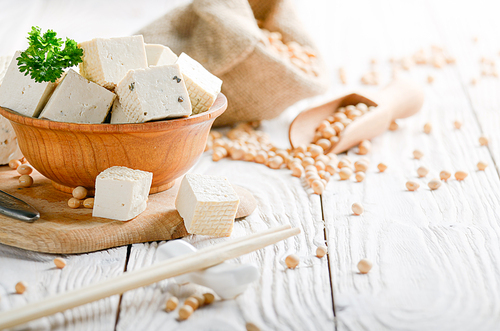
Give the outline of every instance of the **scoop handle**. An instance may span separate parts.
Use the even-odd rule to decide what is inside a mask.
[[[405,118],[413,115],[421,109],[424,101],[424,93],[421,86],[409,80],[401,78],[398,78],[394,80],[384,88],[373,95],[372,99],[381,108],[385,111],[389,112],[391,121],[402,118]]]

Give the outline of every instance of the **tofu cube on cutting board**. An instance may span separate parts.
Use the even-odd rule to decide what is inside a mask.
[[[57,84],[48,82],[38,83],[33,80],[29,75],[26,76],[19,71],[16,58],[20,56],[21,51],[15,52],[15,54],[4,76],[3,83],[0,87],[0,106],[16,111],[23,115],[37,118],[52,94]]]
[[[170,48],[163,45],[157,44],[145,44],[145,48],[147,57],[148,66],[156,66],[174,64],[178,58],[176,54],[172,52]]]
[[[80,43],[78,46],[83,50],[83,62],[79,64],[80,72],[82,76],[108,89],[113,90],[126,74],[128,70],[148,67],[146,53],[143,38],[140,34],[139,36],[112,38],[96,38],[92,40]]]
[[[221,90],[222,80],[212,74],[199,63],[183,52],[179,57],[176,63],[179,65],[189,93],[193,114],[198,114],[207,111],[212,106]]]
[[[191,115],[191,106],[188,92],[178,65],[155,66],[143,69],[130,70],[127,74],[120,82],[115,91],[119,98],[121,109],[124,113],[129,123],[138,123],[168,118],[185,117]],[[124,117],[117,114],[120,118]]]
[[[97,176],[96,180],[93,212],[92,217],[100,217],[124,221],[130,220],[142,213],[146,208],[153,175],[151,172],[130,169],[126,167],[115,166],[107,169],[102,172]]]
[[[186,174],[181,183],[175,202],[175,206],[183,220],[188,233],[194,234],[214,236],[219,237],[230,236],[232,231],[235,217],[239,203],[239,197],[227,179],[221,176],[212,176],[197,174]]]
[[[64,76],[46,105],[39,117],[61,122],[86,123],[103,123],[116,96],[114,93],[88,80],[77,73],[71,68]]]

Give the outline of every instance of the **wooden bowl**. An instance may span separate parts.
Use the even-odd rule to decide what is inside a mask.
[[[69,193],[77,186],[83,186],[90,190],[94,190],[97,174],[112,166],[120,166],[152,172],[153,180],[150,193],[160,192],[168,189],[174,185],[175,179],[186,173],[194,164],[204,151],[210,129],[215,119],[227,109],[227,98],[221,93],[209,111],[184,118],[134,124],[85,124],[57,122],[24,116],[5,108],[0,107],[0,113],[10,121],[16,133],[20,149],[30,164],[42,174],[51,180],[56,189]]]

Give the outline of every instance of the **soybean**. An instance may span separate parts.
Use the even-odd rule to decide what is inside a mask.
[[[55,258],[53,261],[55,265],[58,269],[63,269],[66,265],[66,261],[62,258]]]
[[[360,215],[364,212],[364,209],[362,205],[358,203],[354,203],[351,208],[354,214],[355,215],[359,216]]]
[[[384,163],[380,163],[377,165],[377,169],[378,168],[380,172],[384,172],[387,168],[387,167]]]
[[[455,174],[455,178],[460,181],[465,179],[468,175],[468,173],[464,171],[457,171]]]
[[[347,167],[345,167],[340,169],[339,174],[341,180],[345,180],[349,179],[352,175],[353,173],[351,169]]]
[[[417,173],[419,177],[424,177],[428,174],[429,170],[424,166],[422,166],[417,169]]]
[[[74,188],[72,192],[73,197],[80,200],[85,199],[88,193],[88,192],[86,188],[82,186],[77,186],[79,187]]]
[[[477,165],[478,170],[483,171],[487,168],[488,164],[484,161],[479,161]]]
[[[17,159],[14,159],[9,161],[9,167],[14,170],[15,170],[20,166],[22,165],[21,161]]]
[[[420,186],[417,182],[411,181],[407,181],[406,186],[409,191],[416,191]]]
[[[317,247],[316,251],[316,255],[319,259],[320,258],[324,257],[327,253],[327,247],[322,245],[322,246]]]
[[[373,264],[370,260],[366,259],[361,259],[363,260],[360,260],[357,266],[357,267],[361,274],[367,274],[371,269],[373,265]]]
[[[29,187],[34,184],[32,183],[34,182],[32,177],[28,175],[23,175],[19,177],[19,185],[23,187]]]
[[[435,190],[437,189],[441,186],[442,182],[438,179],[432,179],[428,184],[428,185],[431,190]]]
[[[185,305],[179,309],[179,319],[182,320],[186,320],[192,315],[193,311],[194,311],[192,307],[188,305]]]
[[[300,259],[297,255],[293,254],[290,255],[285,258],[285,263],[289,269],[295,269],[298,265],[300,261]]]
[[[73,197],[68,200],[68,206],[73,209],[79,208],[81,205],[82,201]]]
[[[33,168],[29,165],[21,165],[17,167],[17,170],[20,175],[29,175],[33,172]]]
[[[167,300],[165,307],[165,310],[168,312],[170,312],[176,309],[178,305],[179,301],[177,297],[173,296]]]
[[[451,173],[448,171],[444,170],[440,172],[440,176],[441,180],[446,181],[451,177]]]

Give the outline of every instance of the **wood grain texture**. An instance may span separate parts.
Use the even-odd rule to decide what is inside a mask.
[[[236,263],[254,263],[260,270],[262,276],[235,300],[217,301],[212,305],[197,310],[189,320],[180,323],[177,311],[170,313],[163,312],[164,304],[170,295],[178,296],[181,302],[190,295],[205,291],[200,286],[192,285],[179,286],[174,281],[165,281],[152,286],[124,293],[117,330],[157,330],[164,329],[187,330],[245,330],[245,322],[251,322],[260,326],[262,330],[331,330],[333,326],[333,315],[327,263],[325,258],[319,259],[314,256],[317,245],[324,245],[324,232],[319,197],[312,195],[305,191],[305,184],[296,178],[292,178],[288,170],[272,170],[262,165],[247,162],[223,160],[217,163],[212,162],[210,156],[207,152],[192,171],[198,173],[202,173],[226,176],[230,181],[246,188],[253,193],[258,203],[258,208],[253,214],[235,223],[232,238],[238,237],[277,225],[288,224],[302,228],[302,234],[275,245],[232,261]],[[157,244],[133,245],[127,270],[132,270],[153,263]],[[191,236],[184,238],[199,249],[227,239],[216,239],[204,236]],[[287,270],[283,262],[286,256],[292,253],[301,255],[301,264],[296,270]],[[284,132],[286,137],[286,126],[282,126]]]
[[[0,311],[5,311],[61,293],[119,275],[123,273],[126,258],[127,246],[94,253],[69,256],[63,256],[66,261],[67,265],[64,269],[56,269],[52,259],[59,256],[30,252],[0,244]],[[16,330],[113,330],[116,322],[119,296],[114,296],[44,318],[40,319],[24,325]],[[22,294],[16,294],[14,288],[18,281],[25,281],[28,289]]]
[[[129,271],[120,276],[49,298],[8,311],[0,313],[0,329],[16,327],[31,321],[56,314],[70,309],[145,286],[151,285],[163,280],[183,275],[216,266],[228,260],[259,250],[297,235],[301,232],[299,228],[285,225],[278,227],[274,227],[258,233],[215,245],[197,252],[158,262],[154,265],[134,271]],[[15,285],[16,291],[20,294],[24,293],[27,287],[25,281]],[[54,260],[56,266],[63,267],[60,258],[58,261]],[[254,277],[258,275],[254,269]]]
[[[176,239],[188,235],[182,220],[175,207],[175,201],[182,177],[177,180],[175,185],[169,190],[149,196],[148,207],[145,211],[131,221],[125,222],[93,217],[91,209],[82,208],[72,209],[67,206],[67,201],[71,196],[53,188],[49,180],[35,171],[32,175],[35,183],[31,188],[20,188],[18,183],[19,173],[5,166],[0,168],[0,181],[2,185],[2,190],[27,202],[36,208],[41,213],[41,218],[33,223],[27,223],[19,221],[0,215],[0,243],[29,250],[48,253],[69,254],[95,251],[108,248],[142,242]],[[241,200],[236,214],[237,218],[245,217],[253,212],[256,207],[256,202],[251,192],[235,185],[235,189]]]
[[[27,202],[36,208],[41,213],[41,218],[33,223],[28,223],[11,219],[0,215],[0,243],[40,252],[65,254],[89,252],[139,242],[171,239],[185,236],[187,232],[179,215],[174,206],[175,198],[180,182],[176,187],[161,193],[150,195],[147,209],[133,220],[125,222],[92,217],[92,210],[84,208],[72,209],[68,207],[67,202],[71,195],[55,190],[49,180],[34,171],[32,175],[36,184],[28,188],[19,188],[18,180],[19,174],[15,171],[5,166],[0,168],[0,179],[2,183],[2,190]]]
[[[476,164],[481,158],[491,164],[492,160],[487,148],[478,146],[480,131],[474,112],[466,96],[460,74],[455,66],[448,66],[440,71],[429,66],[411,69],[411,78],[426,84],[426,99],[423,110],[417,116],[399,122],[401,128],[373,140],[372,161],[364,183],[336,182],[328,187],[322,198],[327,229],[327,236],[330,247],[330,262],[338,330],[497,330],[499,323],[500,255],[499,244],[500,232],[498,208],[500,197],[498,175],[492,167],[482,172],[476,171]],[[362,33],[345,29],[333,36],[330,52],[343,53],[345,57],[352,55],[354,59],[344,63],[338,58],[336,64],[345,66],[347,72],[361,72],[354,63],[369,63],[372,57],[379,59],[379,69],[386,80],[390,75],[389,58],[412,54],[421,47],[443,44],[436,23],[429,14],[429,6],[421,2],[405,5],[396,1],[384,1],[376,4],[362,1],[336,2],[337,12],[346,13],[363,6],[366,10],[358,13],[357,19],[371,28]],[[462,168],[470,174],[464,182],[451,180],[436,191],[430,191],[426,183],[445,169],[453,172]],[[372,271],[366,275],[359,274],[355,267],[360,259],[367,257],[375,263]],[[337,16],[327,28],[339,32],[347,21]],[[350,206],[355,202],[363,204],[366,212],[361,216],[353,216]],[[410,179],[419,182],[421,186],[417,192],[407,192],[405,182]],[[417,178],[416,169],[422,165],[428,166],[430,173],[426,178]],[[420,149],[426,155],[420,160],[414,160],[411,153],[415,149]],[[423,134],[423,124],[430,121],[434,127],[430,135]],[[378,173],[375,167],[381,161],[389,166],[385,173]],[[453,121],[457,119],[465,123],[461,130],[454,129]],[[431,86],[425,83],[428,74],[436,79]],[[438,19],[439,24],[446,25],[450,20]],[[468,65],[459,60],[458,67]]]
[[[483,75],[481,70],[489,68],[481,63],[483,58],[495,62],[497,73],[500,68],[498,64],[500,52],[500,46],[498,34],[500,30],[500,23],[496,15],[497,9],[496,3],[482,0],[475,2],[473,6],[462,5],[454,6],[452,10],[445,10],[451,3],[450,1],[428,2],[429,7],[433,14],[433,20],[436,24],[440,36],[449,50],[457,56],[457,69],[462,82],[465,95],[470,103],[480,127],[481,133],[489,139],[489,144],[488,148],[494,160],[497,171],[500,171],[500,136],[498,132],[500,120],[500,114],[498,110],[500,103],[500,80],[496,77]],[[467,17],[469,24],[465,24],[456,17]],[[470,82],[474,79],[478,80],[476,86]],[[478,136],[473,142],[478,143]],[[477,43],[473,40],[477,38]]]

